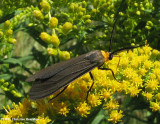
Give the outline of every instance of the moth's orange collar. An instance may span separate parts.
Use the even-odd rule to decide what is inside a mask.
[[[101,52],[105,60],[105,62],[109,60],[109,52],[104,52],[106,51],[101,50]]]

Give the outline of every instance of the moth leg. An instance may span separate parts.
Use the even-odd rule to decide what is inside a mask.
[[[49,101],[53,100],[54,99],[60,95],[61,93],[65,91],[65,90],[68,86],[68,85],[64,87],[63,90],[62,90],[55,96],[51,99]]]
[[[94,84],[94,80],[93,76],[91,72],[89,72],[91,78],[93,82],[91,86],[87,92],[87,94],[86,101],[87,101],[89,93],[91,90]]]
[[[111,71],[114,78],[117,82],[119,82],[116,78],[114,73],[112,69],[106,68],[97,67],[99,68],[97,69],[106,70],[110,70]]]

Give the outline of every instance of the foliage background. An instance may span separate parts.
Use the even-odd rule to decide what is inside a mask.
[[[116,19],[117,19],[112,46],[112,51],[131,45],[132,43],[137,44],[144,44],[145,40],[153,48],[159,50],[160,48],[160,7],[160,0],[94,0],[82,1],[78,0],[74,1],[70,0],[50,0],[46,1],[36,0],[18,0],[20,1],[12,0],[1,0],[0,3],[0,67],[1,97],[0,101],[1,117],[6,113],[2,106],[11,105],[13,102],[18,103],[23,101],[27,96],[32,83],[25,82],[25,80],[28,76],[41,69],[55,63],[86,53],[95,49],[108,51],[113,27]],[[54,35],[58,36],[58,42],[57,40],[52,43],[47,43],[46,39],[42,36],[42,32],[46,32],[50,35]],[[50,24],[51,17],[55,17],[58,19],[58,23],[54,28]],[[66,22],[70,23],[65,27]],[[139,120],[136,116],[134,120]],[[157,113],[153,113],[151,117]],[[134,99],[139,100],[139,97]],[[58,55],[56,51],[58,51]]]

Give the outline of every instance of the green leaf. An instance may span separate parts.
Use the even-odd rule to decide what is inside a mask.
[[[1,74],[0,77],[0,79],[8,80],[13,76],[10,74]]]
[[[91,124],[98,124],[105,118],[104,111],[102,110],[100,110],[97,115],[94,119]]]
[[[17,64],[21,66],[22,66],[22,62],[17,59],[13,58],[9,58],[9,59],[0,60],[4,63],[7,63],[16,65]]]
[[[33,60],[34,58],[35,57],[30,55],[28,56],[27,56],[19,58],[17,59],[23,63],[27,62],[25,61]]]
[[[106,117],[103,115],[100,115],[96,116],[94,120],[93,120],[91,124],[98,124]]]

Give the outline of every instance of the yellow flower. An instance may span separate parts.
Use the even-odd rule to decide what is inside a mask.
[[[11,119],[12,118],[7,115],[4,115],[3,118],[0,119],[0,124],[13,124],[13,120]]]
[[[153,94],[149,92],[142,92],[142,95],[146,97],[147,100],[152,100],[153,96]]]
[[[158,74],[157,79],[160,83],[160,75],[159,76]]]
[[[6,111],[8,116],[14,118],[15,117],[19,118],[20,117],[24,117],[28,116],[28,113],[31,108],[31,105],[29,100],[25,99],[26,100],[22,103],[19,103],[17,106],[14,102],[13,105],[12,103],[13,109],[10,109],[9,105],[8,107],[7,105],[7,110],[4,106],[4,108]]]
[[[143,65],[145,69],[149,70],[153,65],[153,64],[150,60],[146,60]]]
[[[153,71],[153,72],[156,76],[160,75],[160,68],[155,68]]]
[[[62,61],[70,59],[70,53],[67,51],[61,51],[59,55],[60,60],[62,60]]]
[[[44,17],[41,11],[39,10],[34,10],[33,13],[34,17],[39,20],[43,20],[44,18]]]
[[[160,68],[160,62],[159,61],[155,61],[154,64],[155,69],[156,68]]]
[[[159,55],[159,51],[155,49],[153,49],[152,54],[154,56],[155,56]]]
[[[156,75],[154,73],[150,75],[150,79],[153,80],[151,79],[156,79]]]
[[[152,48],[147,45],[141,48],[144,50],[144,53],[150,55],[151,53]]]
[[[76,80],[70,84],[64,92],[66,96],[66,98],[67,96],[69,100],[74,100],[81,99],[82,100],[86,98],[86,94],[87,90],[85,91],[80,92],[79,88],[80,89],[79,85],[81,85],[76,83],[83,82],[83,81],[78,79],[78,81]]]
[[[61,102],[58,107],[59,111],[58,109],[59,112],[58,113],[62,115],[67,116],[68,112],[69,114],[69,109],[66,107],[68,107],[66,103],[62,102]]]
[[[130,84],[129,81],[123,80],[122,84],[121,82],[120,85],[120,91],[122,92],[123,91],[127,92],[127,89]]]
[[[42,113],[47,114],[47,111],[50,110],[50,104],[52,103],[45,103],[45,101],[44,100],[40,100],[35,103],[31,103],[34,104],[35,104],[37,109],[37,113],[40,114]]]
[[[92,94],[91,93],[88,97],[88,103],[93,107],[95,107],[101,104],[100,96],[96,93]]]
[[[116,109],[120,108],[119,107],[119,103],[114,99],[110,99],[112,100],[108,100],[110,101],[105,104],[103,109],[108,109],[110,111]]]
[[[154,91],[152,90],[157,90],[159,86],[158,84],[160,83],[155,79],[151,79],[153,80],[149,80],[146,84],[146,88],[149,90]]]
[[[71,32],[72,27],[72,23],[68,22],[66,22],[63,26],[63,33],[67,34],[70,30]]]
[[[120,122],[123,116],[121,109],[119,112],[117,110],[113,110],[112,112],[111,110],[110,117],[108,120],[108,121],[112,121],[113,123],[117,123],[119,120]]]
[[[122,84],[118,82],[114,79],[115,80],[110,81],[110,84],[109,82],[110,88],[111,88],[113,92],[118,91],[120,91],[120,84]]]
[[[138,51],[141,55],[145,52],[144,51],[143,49],[138,49]]]
[[[37,119],[35,124],[46,124],[50,122],[51,120],[51,118],[50,120],[48,116],[46,117],[45,118],[43,113],[42,116],[38,116],[38,119]]]
[[[91,85],[87,85],[94,82],[89,81],[91,82],[85,81],[83,80],[84,78],[83,79],[79,81],[78,86],[79,84],[79,89],[83,92],[87,92],[88,91],[88,87]],[[88,84],[86,84],[86,83],[87,83]]]
[[[56,27],[58,24],[58,19],[55,17],[51,17],[50,22],[50,27],[52,28],[56,28]]]
[[[88,116],[86,115],[91,113],[89,112],[91,108],[92,107],[88,106],[86,102],[81,103],[83,102],[79,103],[79,104],[75,109],[79,115],[81,115],[82,117],[86,117]]]
[[[50,44],[51,43],[56,47],[58,47],[60,43],[59,39],[56,35],[52,35],[50,40]]]
[[[137,89],[139,88],[135,86],[131,86],[128,88],[127,95],[129,93],[131,97],[137,96],[142,89]]]
[[[135,53],[130,50],[129,51],[127,55],[129,58],[129,60],[131,60],[138,55],[135,54]]]
[[[102,97],[106,102],[107,100],[112,98],[112,95],[113,93],[111,89],[110,90],[106,89],[103,89],[101,92]]]
[[[160,106],[158,102],[150,102],[150,107],[153,111],[157,111],[160,110]]]
[[[47,54],[49,55],[56,56],[58,54],[56,49],[51,48],[47,48]]]
[[[155,98],[159,103],[160,99],[160,93],[158,93],[155,95]]]
[[[142,80],[141,76],[135,76],[132,80],[132,85],[135,85],[136,87],[140,86],[143,87],[143,78]]]
[[[51,8],[51,7],[49,3],[48,4],[47,0],[42,0],[42,2],[40,2],[40,4],[42,8],[42,10],[46,11],[47,13]]]
[[[101,70],[97,68],[93,70],[92,73],[94,77],[95,81],[96,79],[95,86],[99,85],[103,85],[103,84],[106,79],[106,70]],[[90,76],[89,77],[90,79]]]
[[[132,59],[131,64],[131,65],[133,68],[137,68],[138,67],[140,62],[139,61],[138,57],[134,58],[136,59]]]
[[[131,79],[137,76],[138,76],[138,75],[135,70],[132,69],[134,68],[129,68],[131,67],[127,68],[123,71],[123,76],[127,78],[127,79]]]
[[[145,68],[141,68],[140,70],[139,68],[139,74],[143,76],[145,76],[145,75],[147,71]]]
[[[44,32],[41,32],[40,37],[44,42],[49,43],[50,43],[51,37],[48,33]]]
[[[141,63],[143,63],[147,60],[149,60],[149,57],[151,56],[149,56],[145,54],[146,55],[143,55],[139,56]]]

